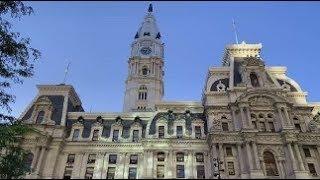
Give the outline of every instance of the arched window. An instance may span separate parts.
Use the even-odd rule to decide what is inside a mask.
[[[45,113],[44,111],[40,111],[38,114],[36,121],[36,123],[40,124],[41,123],[43,122]]]
[[[256,74],[252,72],[250,75],[251,83],[253,87],[259,87],[260,86],[258,78]]]
[[[32,154],[31,152],[27,154],[25,158],[26,158],[25,161],[25,165],[29,168],[31,168],[32,162],[34,157],[33,152]]]
[[[279,176],[277,167],[276,162],[274,156],[271,152],[267,151],[266,150],[263,154],[263,158],[265,165],[266,176]]]
[[[142,75],[144,75],[144,76],[148,75],[149,70],[148,70],[147,66],[143,66],[142,71]]]
[[[146,100],[147,98],[147,87],[145,85],[141,85],[139,88],[138,99],[141,100]]]
[[[157,155],[157,157],[158,161],[163,162],[161,161],[165,161],[165,154],[163,152],[159,152]]]

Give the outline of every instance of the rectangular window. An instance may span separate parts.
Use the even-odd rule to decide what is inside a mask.
[[[115,173],[116,168],[114,167],[108,167],[107,174],[107,179],[114,179]]]
[[[130,167],[129,169],[128,178],[129,179],[136,179],[137,169],[137,168]]]
[[[96,154],[89,154],[87,162],[87,164],[94,164],[96,160]]]
[[[99,134],[99,130],[94,130],[93,133],[92,141],[97,141],[98,139]]]
[[[196,166],[197,172],[197,179],[205,179],[205,172],[204,165],[198,165]]]
[[[300,131],[301,133],[301,127],[299,123],[295,123],[294,126],[295,124],[295,129]]]
[[[252,122],[254,129],[257,129],[257,126],[256,121],[252,121]]]
[[[117,162],[117,155],[115,154],[110,154],[109,157],[109,164],[116,164]]]
[[[138,162],[138,155],[131,155],[130,158],[130,164],[137,164]]]
[[[264,122],[260,122],[260,125],[261,131],[266,131],[266,127]]]
[[[113,136],[112,140],[113,142],[117,142],[118,140],[119,134],[119,130],[114,130],[113,132]]]
[[[157,178],[164,178],[164,165],[157,165]]]
[[[184,127],[180,126],[175,127],[178,128],[176,130],[177,134],[177,138],[182,138],[183,136],[183,128]]]
[[[164,138],[164,126],[159,126],[158,132],[159,134],[159,138]]]
[[[201,126],[195,126],[195,138],[197,139],[201,139]]]
[[[176,174],[177,178],[185,178],[184,165],[177,165]]]
[[[92,179],[93,177],[94,167],[87,167],[86,170],[85,175],[85,179]]]
[[[184,153],[178,153],[177,152],[176,157],[177,162],[184,162]]]
[[[203,153],[196,153],[196,162],[204,162],[204,157]]]
[[[73,166],[66,166],[65,169],[64,174],[64,178],[62,179],[71,179]]]
[[[307,157],[311,157],[311,154],[309,148],[303,148],[303,150],[306,158]]]
[[[139,140],[139,130],[133,130],[133,142],[138,142]]]
[[[227,122],[223,122],[222,125],[222,130],[225,131],[229,131],[228,124]]]
[[[308,163],[309,172],[314,176],[317,176],[317,173],[315,167],[313,163]]]
[[[230,175],[235,175],[234,162],[229,162],[227,163],[228,169],[229,176]]]
[[[75,154],[69,154],[67,160],[68,165],[69,164],[73,164],[75,160]]]
[[[275,131],[274,123],[273,122],[269,122],[269,127],[271,131],[271,132],[275,132]]]
[[[72,139],[73,141],[78,140],[80,132],[80,130],[78,129],[74,129],[73,135]]]
[[[227,156],[233,156],[232,149],[231,147],[226,147],[226,152]]]

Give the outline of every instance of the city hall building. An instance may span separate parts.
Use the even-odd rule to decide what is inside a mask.
[[[25,178],[61,178],[100,179],[183,178],[195,178],[199,179],[220,178],[320,178],[320,122],[312,118],[320,108],[320,103],[310,103],[306,101],[307,93],[302,90],[298,83],[286,75],[287,71],[286,67],[278,67],[267,66],[261,56],[262,45],[245,43],[226,45],[220,67],[209,68],[200,101],[163,101],[164,89],[164,45],[154,17],[152,4],[150,5],[142,23],[135,36],[132,44],[131,55],[128,61],[128,72],[124,97],[123,113],[104,113],[85,112],[78,94],[72,85],[37,85],[38,93],[22,114],[19,119],[36,129],[23,137],[22,146],[30,151],[28,161],[33,170]]]

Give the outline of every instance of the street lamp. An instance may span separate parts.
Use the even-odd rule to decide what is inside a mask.
[[[213,158],[213,165],[214,167],[213,176],[219,178],[217,179],[221,179],[221,177],[220,172],[224,172],[224,169],[219,169],[221,168],[220,165],[224,163],[218,159],[220,158]]]

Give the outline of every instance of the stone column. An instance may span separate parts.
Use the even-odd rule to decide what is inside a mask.
[[[246,109],[247,120],[247,124],[249,128],[253,128],[253,125],[252,124],[250,112],[248,106]]]
[[[127,179],[128,177],[128,160],[130,157],[128,153],[126,153],[124,154],[123,165],[123,179]]]
[[[240,123],[238,120],[237,120],[235,112],[236,110],[234,106],[231,106],[232,118],[234,126],[234,130],[237,130],[238,128],[238,124],[237,123],[241,124]]]
[[[101,179],[102,177],[102,175],[101,177],[103,169],[104,155],[100,153],[97,156],[94,169],[93,179]]]
[[[246,148],[248,159],[249,166],[250,172],[253,168],[253,166],[252,153],[251,148],[249,142],[246,142]]]
[[[260,161],[258,156],[258,152],[256,143],[254,142],[252,143],[254,155],[255,160],[256,164],[255,162],[256,166],[256,169],[261,170],[261,166]]]
[[[117,163],[118,165],[117,170],[115,176],[115,178],[123,179],[124,177],[123,178],[124,174],[124,165],[126,157],[126,153],[122,153],[120,154],[119,155],[119,159]]]
[[[166,159],[164,160],[168,163],[166,163],[167,175],[165,175],[165,178],[172,178],[174,177],[173,172],[174,172],[173,169],[174,169],[172,161],[173,161],[173,151],[171,150],[167,152],[166,155]]]
[[[294,172],[295,171],[297,170],[297,166],[293,151],[291,145],[291,143],[289,143],[288,142],[287,147],[289,151],[289,153],[292,163]]]
[[[193,152],[189,150],[188,153],[187,161],[186,165],[186,169],[187,175],[186,173],[186,178],[193,179],[193,171],[194,167],[193,166],[193,161],[192,163],[193,159]]]
[[[147,165],[148,164],[145,164],[143,163],[145,158],[144,157],[144,153],[138,153],[138,160],[137,175],[137,179],[140,179],[144,178],[145,174],[144,173],[143,167]]]
[[[298,146],[297,143],[294,143],[294,148],[296,152],[298,160],[299,168],[300,170],[305,171],[305,169],[302,159],[300,151]]]
[[[244,109],[244,107],[240,107],[241,118],[242,122],[242,126],[243,130],[245,128],[247,128],[247,123],[245,122],[247,122],[245,118]]]
[[[292,121],[289,116],[287,109],[288,108],[284,108],[284,111],[285,115],[288,125],[293,125]]]
[[[242,153],[241,143],[237,143],[236,145],[237,145],[238,158],[239,172],[240,177],[242,173],[243,175],[244,171],[244,166],[243,162],[244,164],[243,160]]]
[[[285,175],[284,168],[282,162],[284,160],[278,160],[278,167],[281,180],[282,179],[286,178],[285,177]]]
[[[219,148],[219,159],[222,163],[223,161],[223,163],[220,167],[226,171],[226,163],[224,157],[224,153],[223,144],[221,143],[218,144]],[[220,172],[222,178],[223,176],[224,178],[225,172]]]
[[[102,179],[105,179],[107,175],[107,170],[108,162],[109,154],[107,153],[105,153],[103,157],[102,167],[101,176]]]
[[[43,157],[46,150],[46,148],[44,147],[42,147],[41,150],[38,160],[36,167],[36,170],[35,171],[37,175],[40,175],[40,168],[42,167]]]
[[[86,167],[88,156],[88,154],[86,153],[82,153],[81,156],[80,166],[78,166],[79,168],[79,172],[78,177],[82,179],[83,177],[84,179],[85,170],[86,172]],[[75,168],[77,167],[76,165]]]
[[[287,123],[284,121],[280,107],[277,107],[277,109],[280,119],[282,127],[283,129],[284,125],[285,127]]]
[[[35,169],[36,167],[37,161],[39,156],[40,148],[41,147],[35,147],[35,151],[33,159],[31,166],[32,169]]]
[[[320,162],[320,146],[318,146],[316,147],[318,154],[318,159],[319,157],[318,162]]]

